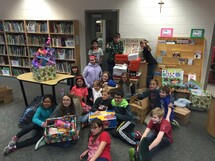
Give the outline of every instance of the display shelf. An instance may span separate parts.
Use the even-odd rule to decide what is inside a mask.
[[[56,63],[57,71],[61,73],[71,73],[71,68],[72,64],[76,64],[80,69],[80,62],[79,31],[79,24],[78,20],[16,20],[0,20],[0,75],[11,76],[16,76],[23,73],[31,71],[31,62],[33,58],[33,53],[38,51],[39,48],[43,47],[48,37],[50,37],[51,41],[50,47],[54,48],[55,50],[54,54],[56,55]]]
[[[158,63],[158,67],[160,68],[162,65],[162,68],[178,68],[184,70],[184,80],[183,78],[184,83],[188,81],[188,75],[193,74],[197,75],[196,76],[196,81],[201,82],[203,63],[204,59],[205,39],[201,38],[197,38],[179,37],[173,37],[167,38],[159,37],[158,40],[156,55]],[[160,70],[158,69],[157,69],[158,72]]]

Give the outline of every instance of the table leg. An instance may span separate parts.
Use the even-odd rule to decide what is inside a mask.
[[[52,86],[52,90],[54,99],[56,100],[55,87],[56,86]]]
[[[40,84],[41,90],[41,95],[44,96],[44,93],[43,86],[44,85]]]
[[[22,91],[23,96],[26,107],[28,106],[28,104],[25,92],[23,85],[23,84],[22,80],[19,80],[21,89]]]

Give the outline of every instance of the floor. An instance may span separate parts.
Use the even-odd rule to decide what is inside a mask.
[[[173,134],[174,142],[171,146],[161,151],[155,156],[154,155],[153,161],[211,161],[215,160],[215,142],[213,138],[209,136],[206,131],[205,126],[207,119],[207,112],[197,111],[192,111],[189,123],[185,126],[181,126],[173,130]],[[57,147],[50,146],[46,146],[42,148],[37,151],[34,150],[34,146],[30,146],[22,149],[20,149],[11,154],[7,156],[0,155],[0,161],[68,161],[78,161],[80,153],[87,148],[87,138],[89,131],[88,127],[81,131],[80,139],[78,143],[71,147],[65,149]],[[0,147],[3,155],[3,149],[8,143],[11,137],[19,131],[18,125],[18,121],[25,107],[24,102],[19,84],[16,78],[2,77],[0,75],[0,85],[10,86],[13,90],[14,101],[11,103],[3,105],[0,105]],[[119,140],[115,138],[112,138],[111,149],[112,161],[129,161],[128,154],[128,150],[130,146]],[[35,96],[40,95],[40,90],[37,85],[32,84],[28,83],[24,83],[25,88],[28,95],[28,100],[32,100]],[[65,92],[69,92],[69,87],[65,84],[60,84],[56,86],[57,101],[61,100],[61,89],[63,88]],[[135,128],[143,132],[145,128],[145,125],[137,123]],[[208,91],[215,92],[215,85],[209,85]],[[51,93],[51,87],[44,87],[45,93]]]

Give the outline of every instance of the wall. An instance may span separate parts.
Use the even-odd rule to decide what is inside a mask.
[[[80,21],[80,33],[81,51],[82,69],[86,63],[85,22],[85,10],[120,9],[120,14],[119,31],[123,37],[138,38],[144,37],[149,40],[152,48],[152,53],[154,54],[156,50],[157,38],[160,32],[160,28],[165,27],[169,27],[174,28],[173,36],[184,36],[189,37],[192,28],[201,28],[205,29],[206,46],[205,55],[205,65],[208,61],[210,48],[214,24],[214,20],[215,11],[213,7],[215,6],[215,1],[209,0],[163,0],[165,4],[162,6],[162,10],[160,14],[160,5],[158,5],[159,0],[83,0],[10,0],[1,0],[1,4],[5,4],[0,6],[0,19],[76,19]],[[203,79],[205,76],[207,68],[203,68]]]

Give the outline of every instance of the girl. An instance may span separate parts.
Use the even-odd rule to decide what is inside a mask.
[[[70,85],[70,90],[71,90],[73,86],[74,86],[76,81],[75,82],[75,77],[78,75],[80,75],[80,73],[77,65],[73,65],[71,68],[71,75],[76,76],[70,79],[68,79],[67,84]]]
[[[88,54],[89,56],[92,55],[96,56],[96,60],[99,66],[100,65],[101,66],[102,65],[102,61],[103,57],[104,56],[103,51],[98,45],[98,41],[95,39],[93,39],[91,44],[92,46],[89,50]]]
[[[79,75],[75,77],[76,81],[76,85],[72,87],[71,92],[70,90],[70,94],[74,95],[75,96],[79,96],[81,99],[81,103],[82,107],[86,106],[86,103],[88,94],[88,90],[85,83],[84,78],[80,75]]]
[[[108,71],[104,71],[102,75],[100,83],[102,88],[108,85],[109,86],[115,87],[116,85],[115,81],[111,80],[111,76],[109,72]]]
[[[130,82],[129,74],[127,72],[123,72],[121,76],[121,79],[120,79],[118,84],[120,89],[122,89],[125,95],[126,96],[124,96],[127,101],[129,101],[131,96],[133,96],[135,93],[135,85]]]
[[[43,99],[43,103],[42,104],[37,110],[33,117],[32,121],[33,122],[28,125],[24,126],[23,129],[14,136],[12,138],[8,145],[4,149],[4,155],[6,155],[18,149],[31,145],[35,143],[42,137],[44,132],[44,128],[47,126],[45,120],[46,122],[46,119],[50,117],[50,116],[53,112],[55,108],[55,101],[52,95],[45,95]],[[33,130],[36,130],[36,134],[32,137],[23,141],[18,141],[21,137]]]
[[[111,141],[109,134],[105,131],[103,129],[103,124],[101,120],[97,118],[91,122],[90,132],[88,140],[88,149],[83,152],[80,156],[80,160],[82,160],[88,153],[88,157],[87,161],[111,161],[110,147]]]
[[[70,94],[65,94],[62,99],[61,103],[54,111],[50,116],[51,118],[62,117],[66,115],[76,115],[78,120],[78,116],[83,112],[80,102],[80,99],[77,97],[75,97]],[[77,121],[76,134],[73,139],[73,141],[62,142],[53,144],[50,145],[55,145],[63,147],[68,147],[72,144],[70,143],[74,143],[78,142],[76,141],[79,137],[79,133],[81,126],[80,127],[80,123],[81,122]],[[45,141],[43,136],[37,143],[35,147],[35,150],[37,150],[44,145],[45,145]]]
[[[101,92],[102,90],[100,83],[100,81],[96,80],[93,85],[92,92],[93,100],[92,100],[94,104],[97,98],[102,96]]]
[[[142,56],[140,57],[143,57],[144,61],[148,63],[147,78],[147,87],[149,87],[150,81],[152,79],[153,79],[154,72],[156,68],[157,64],[157,63],[156,59],[152,56],[151,51],[151,49],[149,45],[147,40],[142,40],[144,41],[140,41],[140,46],[142,49]]]

